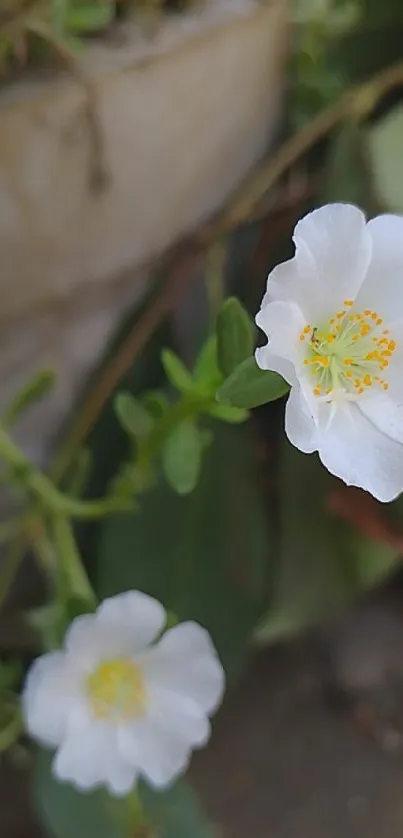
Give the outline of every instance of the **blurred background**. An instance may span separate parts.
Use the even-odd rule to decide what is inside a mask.
[[[191,366],[226,293],[238,295],[252,315],[257,311],[270,268],[292,255],[291,236],[296,221],[311,208],[330,201],[353,201],[371,215],[387,210],[403,214],[403,3],[399,0],[129,0],[0,0],[0,408],[39,368],[53,369],[57,375],[53,389],[16,424],[15,435],[25,452],[63,486],[82,445],[92,458],[85,485],[86,498],[100,496],[125,455],[126,440],[112,409],[114,393],[123,387],[135,394],[164,385],[161,349],[170,346]],[[193,617],[210,629],[231,683],[209,745],[192,763],[190,778],[212,823],[212,835],[234,838],[398,838],[403,824],[403,499],[384,507],[360,491],[347,488],[323,470],[315,455],[305,457],[287,443],[283,429],[284,404],[279,402],[257,409],[245,425],[217,426],[196,490],[181,498],[161,483],[145,496],[141,514],[80,527],[77,538],[99,597],[133,587],[153,593],[182,619]],[[6,660],[19,656],[26,664],[38,651],[37,639],[24,614],[47,598],[43,582],[24,544],[11,545],[13,566],[20,568],[0,612],[0,655]],[[0,760],[0,833],[7,838],[70,837],[70,831],[43,830],[31,790],[30,756],[23,742]],[[0,587],[7,584],[10,562],[0,558]],[[192,819],[177,838],[200,836]],[[6,517],[11,502],[4,491],[0,503],[1,516]]]

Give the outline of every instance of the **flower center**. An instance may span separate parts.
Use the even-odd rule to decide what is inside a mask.
[[[386,379],[379,374],[386,370],[396,348],[396,342],[390,338],[389,329],[382,329],[383,319],[374,311],[367,309],[360,313],[351,312],[354,300],[345,300],[343,310],[336,313],[334,317],[330,318],[323,329],[307,324],[300,335],[300,340],[307,342],[307,353],[304,363],[309,369],[314,379],[313,393],[331,402],[336,393],[342,391],[346,396],[359,397],[370,387],[377,386],[387,391],[389,385]]]
[[[92,711],[95,717],[99,719],[106,719],[117,722],[126,721],[139,716],[144,712],[147,702],[147,696],[140,668],[130,660],[116,659],[104,662],[94,671],[88,679],[87,685],[89,698]]]

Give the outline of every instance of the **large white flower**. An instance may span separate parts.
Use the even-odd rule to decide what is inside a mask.
[[[360,486],[381,501],[391,501],[403,490],[403,218],[389,214],[381,215],[368,222],[357,207],[345,204],[333,204],[317,209],[299,221],[294,231],[295,257],[272,270],[256,323],[268,336],[268,344],[256,350],[256,361],[261,369],[277,371],[290,383],[291,391],[286,408],[286,433],[292,444],[306,453],[317,451],[326,468],[350,485]]]
[[[82,791],[104,784],[114,795],[127,794],[141,775],[156,788],[166,787],[187,767],[192,749],[204,746],[210,735],[209,717],[220,703],[224,687],[224,674],[208,633],[195,622],[187,622],[170,629],[151,646],[165,625],[166,612],[158,601],[138,591],[132,591],[104,600],[95,614],[78,616],[67,631],[63,650],[43,655],[32,665],[23,694],[23,710],[28,732],[42,744],[57,749],[51,766],[58,779],[72,782]]]

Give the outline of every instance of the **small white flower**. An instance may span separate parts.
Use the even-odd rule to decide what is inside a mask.
[[[318,451],[321,460],[330,472],[344,480],[347,484],[361,487],[383,502],[391,501],[403,490],[403,217],[385,214],[368,222],[357,207],[345,204],[326,205],[307,215],[296,226],[293,237],[296,248],[295,257],[272,270],[256,323],[268,336],[268,344],[256,350],[256,361],[260,368],[279,372],[292,387],[287,404],[285,424],[287,436],[296,447],[307,453]]]
[[[205,746],[210,734],[209,717],[221,702],[224,686],[224,673],[208,633],[195,622],[187,622],[170,629],[152,645],[165,625],[166,612],[158,601],[138,591],[130,591],[105,600],[94,614],[80,616],[68,627],[63,650],[43,655],[31,667],[23,694],[23,710],[28,732],[42,744],[57,750],[51,767],[58,779],[73,782],[81,791],[104,785],[115,795],[128,794],[140,775],[157,788],[164,788],[186,769],[192,749]]]

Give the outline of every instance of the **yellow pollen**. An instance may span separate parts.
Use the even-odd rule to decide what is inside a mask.
[[[342,302],[347,309],[340,310],[328,320],[327,325],[322,329],[320,325],[306,325],[299,335],[300,341],[305,342],[303,364],[309,368],[312,379],[312,392],[317,396],[326,396],[331,402],[336,390],[357,395],[363,394],[368,387],[377,386],[386,389],[387,382],[376,373],[389,367],[389,361],[396,349],[396,342],[390,339],[388,329],[380,330],[383,320],[375,310],[367,309],[360,313],[347,314],[346,310],[355,304],[354,300],[347,299]]]
[[[89,702],[93,715],[98,719],[106,719],[115,723],[124,722],[141,716],[144,712],[147,705],[147,696],[140,668],[132,660],[122,659],[116,659],[102,662],[88,679],[87,684]]]
[[[383,382],[382,385],[382,386],[385,391],[389,389],[389,386],[387,382]]]

